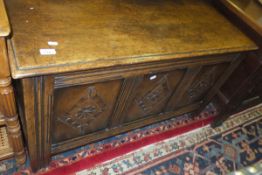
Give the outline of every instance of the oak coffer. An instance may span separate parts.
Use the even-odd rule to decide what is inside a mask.
[[[18,104],[19,112],[31,162],[32,169],[36,170],[47,165],[52,155],[98,140],[123,132],[182,114],[200,110],[209,102],[232,72],[238,65],[248,52],[257,49],[256,45],[214,8],[210,0],[95,0],[91,1],[83,0],[6,0],[5,3],[12,33],[5,39],[8,52],[8,56]]]

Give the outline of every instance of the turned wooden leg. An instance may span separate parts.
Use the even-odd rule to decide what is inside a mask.
[[[9,138],[12,145],[16,160],[18,164],[24,164],[26,159],[25,153],[22,140],[21,130],[19,122],[18,117],[15,99],[14,92],[11,82],[11,78],[8,59],[7,57],[5,39],[0,37],[0,103],[0,109],[2,114],[4,115],[8,133],[8,138]]]
[[[18,117],[15,100],[13,88],[11,84],[11,78],[6,78],[4,79],[0,79],[0,98],[2,102],[2,107],[1,111],[5,117],[6,124],[7,126],[8,136],[11,142],[17,163],[21,165],[25,163],[26,158],[22,140],[21,130],[19,122]]]

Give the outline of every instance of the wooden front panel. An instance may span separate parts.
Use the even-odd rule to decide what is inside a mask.
[[[108,126],[109,119],[111,115],[120,89],[121,81],[119,80],[112,81],[85,85],[81,85],[72,87],[68,87],[55,90],[54,95],[54,108],[53,129],[53,138],[52,142],[55,143],[70,139],[94,132],[106,129]]]
[[[185,89],[182,97],[178,103],[174,106],[171,107],[174,109],[179,108],[192,104],[197,103],[201,103],[202,100],[204,100],[204,97],[211,88],[212,88],[228,66],[230,64],[226,63],[219,63],[221,64],[210,65],[206,65],[201,68],[197,75],[193,75],[191,76],[195,76],[189,88]],[[172,101],[169,102],[172,103]]]
[[[33,161],[34,167],[43,167],[48,163],[50,156],[76,147],[124,132],[176,116],[193,111],[201,107],[200,105],[187,105],[184,107],[171,109],[167,108],[168,104],[175,99],[180,102],[184,94],[194,83],[198,81],[203,73],[214,68],[214,72],[221,69],[214,78],[219,81],[212,85],[211,92],[208,88],[202,99],[210,99],[215,92],[222,84],[227,75],[234,69],[235,63],[234,59],[237,55],[208,58],[196,58],[196,61],[182,62],[176,61],[145,65],[134,65],[126,67],[122,66],[117,69],[113,68],[94,71],[71,72],[71,73],[30,78],[22,80],[23,102],[25,117],[28,144],[30,152],[30,157]],[[223,77],[218,75],[225,73]],[[224,71],[224,67],[228,68]],[[40,164],[37,160],[41,160]]]
[[[142,76],[138,80],[137,85],[134,91],[130,102],[127,108],[127,112],[124,117],[124,123],[129,122],[137,120],[142,118],[146,118],[149,116],[163,112],[166,104],[184,75],[185,71],[186,70],[180,69],[173,71],[154,74],[150,74]]]

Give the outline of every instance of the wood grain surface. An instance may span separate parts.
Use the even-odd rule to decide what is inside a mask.
[[[0,36],[5,37],[3,36],[8,36],[10,32],[10,28],[8,18],[6,12],[5,5],[3,0],[0,0]]]
[[[10,51],[14,55],[13,59],[10,59],[13,78],[19,78],[29,76],[73,71],[107,67],[112,66],[167,60],[172,59],[239,51],[250,50],[257,48],[254,44],[226,19],[206,0],[195,1],[195,0],[182,1],[166,0],[97,0],[93,1],[81,0],[48,0],[44,1],[38,0],[26,0],[22,1],[16,0],[8,0],[6,2],[12,28],[13,34]],[[40,55],[40,49],[49,49],[44,51],[51,55]]]

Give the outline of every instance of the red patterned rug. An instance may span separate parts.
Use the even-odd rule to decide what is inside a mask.
[[[36,174],[49,174],[53,175],[62,174],[73,174],[84,169],[91,168],[97,165],[102,163],[113,159],[117,157],[125,155],[130,152],[137,150],[145,146],[170,138],[192,130],[206,125],[210,123],[214,118],[216,112],[215,108],[210,104],[200,115],[196,116],[192,116],[189,114],[187,114],[177,117],[158,123],[138,129],[119,135],[101,141],[96,143],[91,144],[54,156],[50,164],[47,168],[41,170]],[[16,171],[16,174],[32,174],[28,161],[26,167],[13,168],[8,171],[12,172]]]
[[[207,126],[213,119],[216,114],[211,104],[200,116],[193,117],[186,115],[169,120],[107,139],[100,142],[88,145],[82,147],[53,157],[53,159],[49,167],[38,172],[37,174],[50,174],[54,175],[61,174],[94,175],[137,174],[161,174],[165,175],[170,174],[206,174],[210,175],[217,174],[224,174],[242,168],[260,161],[262,157],[262,105],[257,106],[241,113],[233,116],[220,127],[215,130]],[[29,167],[23,167],[15,174],[32,174]]]
[[[238,170],[257,163],[261,165],[262,161],[262,105],[260,105],[233,116],[229,119],[221,126],[213,130],[209,125],[204,127],[152,144],[130,153],[98,165],[94,167],[85,169],[74,174],[81,175],[99,175],[97,174],[106,175],[122,174],[129,175],[135,174],[138,175],[216,175],[220,174],[224,175],[234,171],[235,175],[245,175],[241,172],[235,172]],[[251,167],[244,171],[246,175],[252,174],[261,175],[262,168]]]

